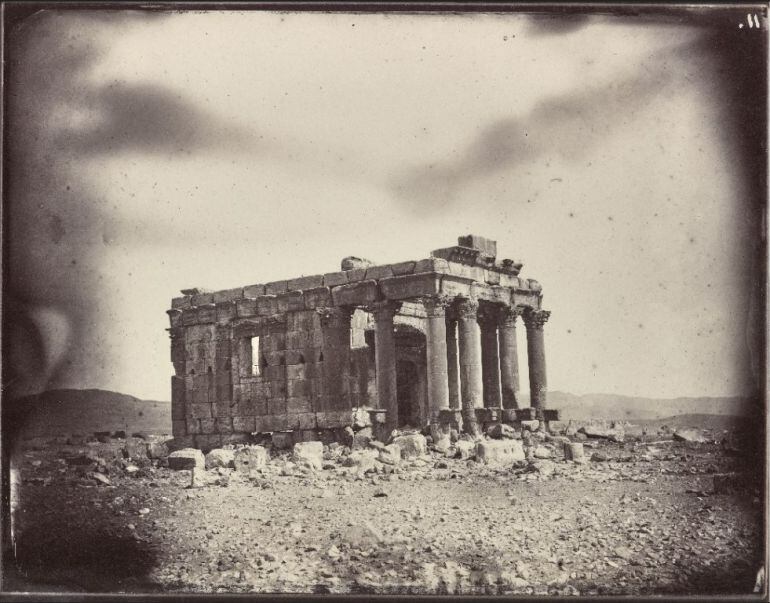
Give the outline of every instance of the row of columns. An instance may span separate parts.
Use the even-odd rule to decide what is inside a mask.
[[[550,316],[550,311],[488,304],[480,306],[477,299],[435,296],[422,299],[426,312],[426,347],[428,403],[431,424],[444,424],[443,411],[460,411],[465,431],[478,433],[476,408],[505,409],[518,409],[517,392],[519,387],[516,324],[517,317],[522,315],[527,331],[527,355],[530,381],[531,405],[536,411],[536,416],[542,420],[546,401],[546,377],[543,326]],[[400,306],[399,302],[383,301],[372,304],[369,308],[375,318],[375,357],[378,394],[381,408],[386,410],[386,426],[390,429],[397,427],[396,363],[393,319]]]

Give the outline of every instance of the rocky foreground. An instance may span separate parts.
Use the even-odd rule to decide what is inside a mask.
[[[22,478],[17,512],[15,569],[7,567],[3,590],[134,592],[247,592],[566,595],[751,594],[762,559],[763,523],[759,465],[741,449],[740,439],[694,430],[636,433],[603,425],[569,426],[551,434],[536,430],[497,430],[479,441],[461,438],[448,448],[434,446],[420,434],[401,434],[388,445],[359,438],[349,446],[302,443],[287,451],[246,445],[202,453],[188,449],[169,453],[169,443],[153,437],[30,440],[16,461]]]

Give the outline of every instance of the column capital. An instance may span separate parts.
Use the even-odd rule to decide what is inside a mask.
[[[462,319],[476,319],[478,314],[479,304],[478,300],[469,298],[458,298],[455,308],[459,318]]]
[[[547,310],[534,310],[529,308],[523,312],[523,319],[528,330],[529,329],[542,330],[545,323],[549,319],[551,312]]]
[[[524,308],[520,306],[502,306],[499,313],[499,317],[500,325],[515,328],[516,324],[516,319],[523,314]]]
[[[438,317],[445,316],[447,308],[451,305],[454,300],[454,297],[446,295],[440,294],[439,295],[425,296],[418,299],[423,305],[428,317]]]
[[[394,315],[398,312],[403,302],[390,300],[383,300],[369,303],[366,307],[366,310],[374,314],[375,320],[384,318],[388,318],[392,319]]]

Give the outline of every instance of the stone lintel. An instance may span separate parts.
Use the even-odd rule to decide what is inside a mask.
[[[324,278],[323,275],[313,275],[311,276],[305,276],[289,280],[287,286],[288,291],[311,289],[317,288],[323,286],[323,282]]]
[[[376,300],[378,296],[378,291],[377,282],[373,280],[367,280],[346,285],[342,285],[332,288],[332,299],[335,306],[347,306],[364,305]]]
[[[473,282],[470,287],[470,297],[499,304],[510,305],[512,298],[512,294],[510,289],[497,285],[490,285],[483,283]]]
[[[327,287],[332,287],[341,285],[348,284],[348,277],[347,272],[339,272],[327,273],[323,275],[323,285]]]
[[[407,261],[405,262],[391,264],[391,269],[394,276],[401,276],[408,275],[414,273],[416,262],[414,261]]]
[[[470,297],[471,286],[474,282],[474,280],[470,278],[447,274],[445,274],[441,279],[441,284],[440,293],[452,297]]]
[[[441,284],[441,275],[434,272],[425,272],[416,274],[387,278],[379,281],[380,290],[386,298],[399,300],[418,297],[428,295],[434,295],[440,292]]]
[[[512,292],[511,303],[512,306],[517,306],[530,307],[534,309],[540,309],[542,302],[542,296],[536,293],[528,291],[519,291],[515,290]]]
[[[434,272],[445,273],[449,272],[449,266],[447,260],[442,258],[433,257],[415,261],[413,273]]]
[[[388,265],[375,265],[371,266],[366,269],[365,280],[377,280],[392,277],[393,273],[391,265],[387,264]]]

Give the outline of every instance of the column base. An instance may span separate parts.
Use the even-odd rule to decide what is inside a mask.
[[[485,432],[493,425],[500,423],[503,409],[487,407],[488,408],[481,408],[475,409],[476,413],[476,417],[480,428]]]
[[[462,423],[462,415],[460,409],[442,409],[439,411],[438,422],[443,425],[447,425],[451,428],[459,430]]]
[[[372,427],[372,434],[376,440],[386,443],[390,436],[391,429],[388,428],[388,424],[387,409],[369,409],[368,412]]]
[[[517,413],[519,409],[502,409],[501,414],[501,420],[503,423],[510,424],[517,422],[519,420]]]
[[[476,418],[475,409],[461,410],[461,414],[464,432],[474,436],[480,435],[481,433],[478,422]]]
[[[525,420],[533,420],[537,419],[537,409],[533,407],[526,407],[528,408],[517,409],[515,410],[516,414],[516,420],[520,421]]]

